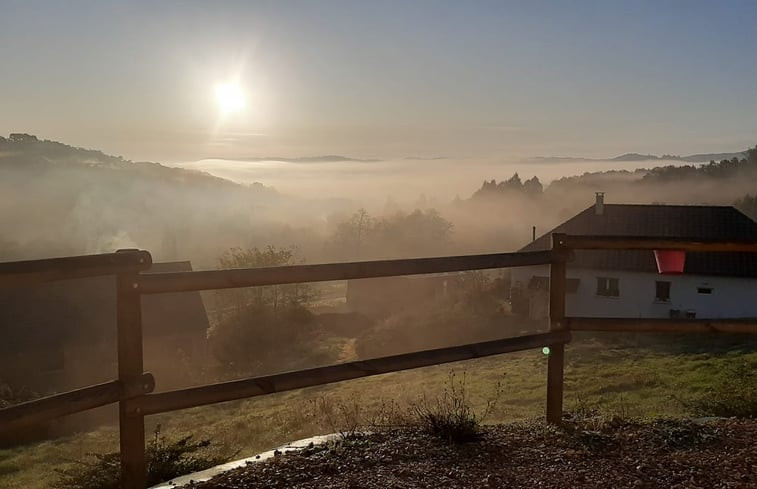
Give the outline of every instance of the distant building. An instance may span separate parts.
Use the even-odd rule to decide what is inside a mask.
[[[577,250],[573,261],[567,264],[568,288],[566,298],[566,315],[583,317],[643,317],[736,318],[757,317],[757,253],[686,253],[684,274],[678,275],[662,275],[658,273],[653,251]],[[533,251],[550,249],[552,233],[606,236],[625,236],[698,240],[757,240],[757,223],[731,206],[646,205],[604,204],[603,194],[598,194],[595,204],[524,247],[519,251]],[[548,311],[549,265],[511,269],[511,291],[514,312],[536,319],[547,318]]]
[[[55,282],[36,286],[0,290],[0,379],[15,386],[26,386],[41,393],[85,386],[117,378],[115,277],[108,276]],[[206,311],[198,291],[144,296],[142,300],[145,371],[154,372],[158,390],[185,382],[186,366],[182,364],[190,358],[200,363],[205,355],[205,342],[208,326]],[[191,262],[154,263],[148,272],[191,271]]]
[[[11,133],[8,139],[13,142],[20,143],[26,143],[35,142],[39,141],[37,137],[33,135],[31,135],[24,133]]]

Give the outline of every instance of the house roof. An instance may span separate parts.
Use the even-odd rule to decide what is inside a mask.
[[[702,240],[757,241],[757,223],[733,207],[728,206],[658,205],[604,204],[602,213],[598,216],[594,204],[519,250],[530,251],[545,250],[551,248],[551,233],[561,233],[579,235],[624,236]],[[690,253],[686,256],[685,273],[691,274],[757,277],[757,254],[747,253]],[[653,251],[631,251],[609,250],[596,251],[578,250],[568,267],[649,272],[657,272]]]

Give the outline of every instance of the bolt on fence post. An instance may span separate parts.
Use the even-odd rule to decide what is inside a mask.
[[[564,234],[554,233],[552,237],[552,250],[560,252],[553,260],[550,265],[549,322],[549,332],[565,330],[565,306],[567,249],[565,245]],[[548,423],[556,425],[561,424],[563,408],[564,360],[564,343],[551,345],[548,359],[547,380],[547,394],[546,417]]]
[[[137,273],[124,273],[116,276],[117,307],[118,374],[123,386],[140,381],[143,374],[143,353],[141,295],[138,289]],[[121,469],[121,488],[126,489],[144,489],[146,484],[145,438],[144,417],[141,413],[128,412],[126,400],[120,400],[119,406],[120,451]]]

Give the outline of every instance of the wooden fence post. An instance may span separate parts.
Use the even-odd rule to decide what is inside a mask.
[[[116,276],[117,292],[117,320],[118,366],[119,381],[126,385],[140,382],[143,374],[143,359],[141,297],[136,273],[124,273]],[[140,411],[129,412],[127,402],[121,399],[119,406],[120,449],[121,471],[121,488],[126,489],[145,489],[146,483],[145,438],[144,417]]]
[[[565,246],[564,235],[555,233],[552,237],[552,251],[564,251],[555,258],[550,265],[549,326],[550,331],[565,330],[565,307],[567,250]],[[546,418],[548,423],[556,425],[561,424],[563,408],[564,353],[564,343],[551,345],[548,358]]]

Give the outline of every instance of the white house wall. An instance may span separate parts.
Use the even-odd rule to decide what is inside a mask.
[[[566,294],[566,314],[570,316],[599,317],[646,317],[663,318],[670,317],[670,309],[679,310],[683,317],[687,312],[694,313],[696,318],[734,318],[757,317],[757,279],[691,275],[663,275],[648,273],[582,269],[569,269],[566,277],[580,280],[577,292]],[[549,266],[541,266],[512,269],[512,285],[527,287],[532,276],[549,276]],[[597,277],[611,277],[619,279],[619,297],[606,297],[596,295]],[[655,281],[671,281],[670,302],[661,302],[655,300]],[[711,294],[698,294],[699,287],[713,289]]]

